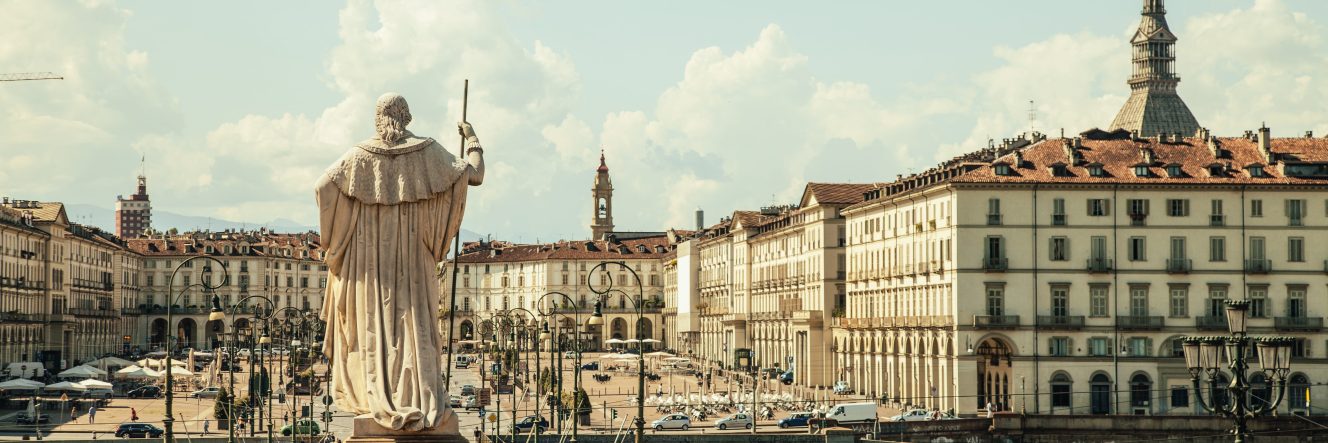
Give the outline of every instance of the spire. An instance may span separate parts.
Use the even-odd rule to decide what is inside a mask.
[[[1199,127],[1197,120],[1175,91],[1180,79],[1175,73],[1175,45],[1177,38],[1170,30],[1165,18],[1164,0],[1144,0],[1139,27],[1131,39],[1132,49],[1132,72],[1127,82],[1131,89],[1131,95],[1112,123],[1111,128],[1136,131],[1142,136],[1181,133],[1188,136],[1195,133]]]
[[[605,150],[601,149],[600,164],[598,168],[597,167],[597,172],[608,172],[608,168],[605,161],[605,156],[604,151]]]

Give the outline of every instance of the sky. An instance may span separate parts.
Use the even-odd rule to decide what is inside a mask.
[[[487,178],[482,186],[471,189],[463,228],[520,243],[587,238],[592,214],[590,188],[603,149],[613,178],[617,230],[693,229],[695,210],[704,209],[708,224],[735,210],[797,202],[807,182],[885,182],[1032,128],[1056,136],[1108,125],[1128,94],[1129,38],[1138,23],[1140,2],[1035,0],[623,2],[617,1],[509,1],[186,2],[88,1],[0,1],[0,72],[53,71],[64,81],[0,82],[0,195],[112,207],[117,194],[130,194],[144,157],[154,209],[254,223],[283,219],[316,226],[312,186],[325,169],[354,143],[372,137],[373,100],[388,91],[404,94],[416,119],[409,129],[454,147],[464,79],[470,79],[469,119],[485,147]],[[1170,0],[1167,18],[1177,36],[1179,91],[1202,125],[1221,135],[1236,135],[1266,123],[1276,136],[1328,135],[1328,2],[1308,0]]]

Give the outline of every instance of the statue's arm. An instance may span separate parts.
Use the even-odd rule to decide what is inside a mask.
[[[473,135],[467,138],[466,147],[466,160],[468,164],[469,176],[469,185],[474,186],[482,185],[485,170],[484,165],[483,150],[477,138]]]

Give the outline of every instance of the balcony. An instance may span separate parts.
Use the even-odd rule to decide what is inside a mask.
[[[1002,258],[985,257],[983,260],[983,269],[990,272],[1002,272],[1008,269],[1008,259],[1002,257]]]
[[[29,314],[14,312],[0,312],[0,322],[9,323],[42,323],[46,318],[41,314]]]
[[[1192,268],[1192,260],[1184,258],[1170,258],[1166,260],[1167,272],[1170,273],[1189,273]]]
[[[1271,260],[1265,259],[1245,259],[1245,272],[1253,274],[1265,274],[1271,272]]]
[[[1277,330],[1286,331],[1318,331],[1322,329],[1323,325],[1323,317],[1275,317],[1274,325]]]
[[[99,309],[77,308],[69,308],[67,313],[81,317],[118,317],[121,313],[108,309]]]
[[[987,225],[1002,225],[1002,214],[987,214]]]
[[[1037,325],[1042,328],[1051,329],[1068,329],[1075,330],[1083,328],[1085,321],[1085,316],[1055,315],[1039,315],[1037,318]]]
[[[977,329],[1013,329],[1019,327],[1019,316],[1015,315],[1001,315],[997,316],[985,315],[976,315],[974,318],[973,327]]]
[[[1138,330],[1148,330],[1161,329],[1164,325],[1164,317],[1160,316],[1121,316],[1117,318],[1117,325],[1119,329]]]
[[[1114,264],[1112,259],[1102,258],[1092,258],[1087,259],[1086,268],[1089,273],[1104,273],[1112,271],[1114,268]]]
[[[1225,316],[1202,316],[1200,317],[1196,317],[1196,329],[1201,330],[1229,331],[1229,327]]]
[[[1210,216],[1210,226],[1216,227],[1220,227],[1225,225],[1225,216],[1220,214],[1215,214]]]
[[[1066,225],[1066,214],[1052,214],[1052,225],[1057,226],[1062,226]]]

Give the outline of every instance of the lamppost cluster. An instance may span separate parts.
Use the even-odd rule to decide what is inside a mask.
[[[1285,337],[1270,337],[1254,338],[1247,335],[1246,323],[1249,301],[1229,301],[1225,307],[1230,336],[1187,337],[1183,339],[1182,348],[1186,365],[1190,372],[1197,402],[1205,410],[1231,418],[1236,423],[1232,431],[1236,443],[1242,443],[1249,434],[1248,420],[1274,412],[1285,397],[1294,339]],[[1257,351],[1257,357],[1264,380],[1271,380],[1270,398],[1260,398],[1251,391],[1248,353],[1252,345]],[[1203,397],[1201,380],[1205,375],[1208,387],[1208,400]],[[1225,386],[1219,386],[1226,381],[1224,366],[1230,375],[1230,382]]]

